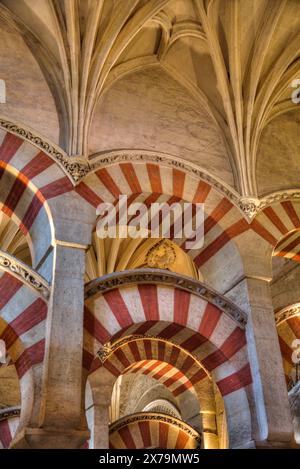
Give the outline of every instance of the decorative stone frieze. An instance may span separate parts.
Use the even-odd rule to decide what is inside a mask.
[[[8,407],[0,408],[0,421],[6,420],[12,418],[20,416],[21,408],[17,406],[15,407]]]
[[[280,323],[281,323],[287,320],[292,317],[300,315],[300,303],[296,303],[298,304],[291,305],[287,307],[280,310],[281,311],[276,312],[275,317],[277,327]]]
[[[166,423],[174,426],[183,431],[187,434],[198,443],[198,448],[200,448],[202,439],[200,434],[193,428],[189,425],[182,421],[174,417],[169,415],[152,412],[144,412],[140,413],[135,413],[118,420],[110,425],[110,429],[109,430],[110,434],[116,432],[132,423],[139,422],[153,421]]]
[[[14,257],[5,252],[0,250],[0,269],[12,274],[15,277],[31,288],[35,290],[38,294],[42,296],[46,299],[48,299],[50,294],[50,287],[46,280],[36,272],[25,264]]]

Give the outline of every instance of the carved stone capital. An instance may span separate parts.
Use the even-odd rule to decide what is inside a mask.
[[[114,347],[109,343],[107,343],[103,345],[100,345],[99,352],[98,350],[97,354],[99,358],[102,363],[103,364],[110,355],[116,348],[117,347],[112,348]]]
[[[259,199],[252,197],[242,197],[239,202],[239,206],[240,208],[247,217],[247,218],[251,220],[252,219],[256,216],[259,210],[260,203]]]

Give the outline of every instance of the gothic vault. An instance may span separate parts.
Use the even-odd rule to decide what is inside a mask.
[[[0,0],[0,448],[177,448],[181,449],[268,448],[299,448],[300,441],[300,0]],[[204,246],[191,250],[184,236],[148,238],[117,237],[101,239],[97,234],[99,203],[116,203],[123,194],[132,202],[143,202],[148,210],[153,202],[204,204]]]

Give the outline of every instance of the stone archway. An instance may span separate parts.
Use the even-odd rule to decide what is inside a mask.
[[[105,278],[86,289],[85,329],[88,333],[84,356],[84,366],[92,372],[98,365],[90,349],[96,347],[101,348],[101,344],[133,334],[148,334],[171,340],[193,354],[212,375],[225,401],[231,447],[237,447],[250,442],[252,437],[251,420],[247,393],[251,393],[251,374],[247,356],[245,333],[243,329],[244,318],[242,312],[236,308],[235,312],[240,314],[240,322],[233,318],[234,305],[223,298],[221,302],[217,294],[202,286],[202,296],[200,282],[195,282],[198,288],[198,294],[182,290],[184,286],[179,283],[178,288],[165,284],[157,285],[159,274],[167,277],[167,273],[153,273],[152,280],[150,271],[123,272],[119,280],[116,274],[107,279],[107,292],[105,292]],[[206,292],[211,302],[206,301],[204,292]],[[176,275],[172,273],[172,280],[177,279]],[[212,303],[220,304],[223,310]],[[228,313],[230,305],[232,317]],[[135,283],[139,276],[140,284]],[[133,275],[131,283],[129,279],[130,275]],[[121,283],[121,287],[116,286]]]

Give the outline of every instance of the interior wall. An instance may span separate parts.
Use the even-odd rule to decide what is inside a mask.
[[[4,23],[0,21],[0,79],[5,80],[6,86],[6,103],[0,105],[0,114],[4,117],[29,127],[49,139],[55,143],[59,143],[59,122],[55,102],[44,76],[38,64],[20,34],[12,30]]]

